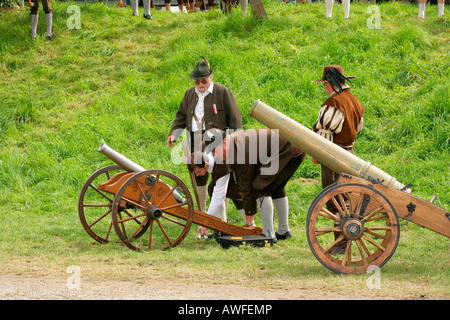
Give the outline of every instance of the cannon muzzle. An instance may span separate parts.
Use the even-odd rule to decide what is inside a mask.
[[[340,147],[290,118],[262,102],[258,99],[251,108],[249,115],[271,129],[279,129],[279,134],[294,145],[298,147],[324,165],[338,174],[345,173],[355,176],[365,178],[399,190],[404,189],[404,185],[400,183],[393,177],[381,170]]]

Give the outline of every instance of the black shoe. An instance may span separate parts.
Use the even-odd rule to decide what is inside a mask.
[[[146,19],[151,20],[152,19],[152,15],[151,14],[147,15],[145,14],[142,16]]]
[[[214,230],[213,233],[208,236],[208,239],[211,239],[218,238],[226,235],[222,233],[222,232]]]
[[[283,234],[279,234],[278,232],[275,232],[275,235],[278,240],[284,240],[288,239],[292,237],[292,233],[291,235],[290,231],[287,231],[287,232]]]

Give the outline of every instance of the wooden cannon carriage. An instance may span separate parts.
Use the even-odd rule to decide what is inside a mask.
[[[80,221],[85,230],[92,238],[101,243],[110,242],[112,228],[120,239],[128,248],[135,250],[152,250],[159,249],[164,250],[176,246],[185,238],[189,231],[192,223],[217,231],[230,236],[259,236],[263,233],[260,227],[243,227],[234,225],[195,209],[192,197],[188,188],[178,177],[164,170],[146,170],[103,143],[98,150],[117,164],[102,168],[90,176],[85,183],[80,193],[78,207]]]
[[[332,170],[341,175],[337,182],[322,190],[311,203],[306,220],[306,232],[310,247],[317,259],[327,268],[338,273],[356,273],[365,272],[370,265],[381,267],[392,257],[399,241],[400,231],[399,217],[450,238],[450,212],[416,196],[411,195],[411,190],[386,173],[336,145],[262,102],[257,100],[250,111],[249,115],[268,127],[277,130],[280,135]],[[333,250],[341,240],[346,240],[347,245],[344,254],[333,254]],[[334,210],[329,211],[330,205]]]

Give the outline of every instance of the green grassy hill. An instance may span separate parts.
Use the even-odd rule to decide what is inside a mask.
[[[413,182],[412,193],[428,200],[438,192],[438,205],[450,210],[449,156],[450,136],[449,52],[450,30],[448,18],[437,18],[437,6],[428,6],[425,21],[417,18],[417,6],[400,3],[384,3],[380,5],[381,29],[368,28],[368,20],[373,14],[365,4],[351,4],[351,19],[345,21],[341,5],[335,5],[333,19],[325,19],[324,3],[298,5],[264,1],[268,19],[259,21],[237,9],[226,16],[219,11],[182,14],[153,11],[153,21],[131,16],[131,9],[107,5],[54,2],[54,41],[46,41],[44,14],[40,17],[37,41],[30,40],[29,14],[27,10],[0,11],[0,222],[0,251],[6,270],[18,271],[10,262],[31,259],[42,273],[46,263],[60,271],[68,264],[85,264],[91,259],[104,266],[103,257],[126,264],[126,260],[146,266],[148,260],[141,255],[134,256],[123,247],[98,247],[85,233],[78,221],[77,204],[79,192],[86,179],[96,170],[112,162],[96,151],[102,139],[110,146],[147,169],[166,169],[188,183],[189,179],[185,166],[171,162],[171,150],[164,144],[172,121],[184,93],[193,83],[188,74],[203,55],[207,57],[214,71],[214,81],[224,84],[233,91],[241,109],[245,128],[263,127],[246,114],[255,101],[259,99],[308,127],[312,127],[326,95],[322,85],[309,82],[320,77],[324,64],[341,64],[347,74],[358,76],[352,82],[352,91],[365,107],[365,127],[354,148],[358,156],[392,175],[405,184]],[[448,258],[448,239],[410,224],[404,228],[397,261],[393,259],[384,267],[395,274],[394,281],[406,279],[405,274],[420,266],[414,280],[419,287],[426,277],[437,296],[448,295],[448,264],[438,262]],[[294,243],[280,258],[286,270],[278,281],[298,276],[288,268],[297,255],[301,253],[303,266],[313,271],[298,271],[312,281],[317,273],[327,278],[327,271],[320,266],[309,251],[304,233],[305,215],[312,200],[319,191],[320,168],[308,159],[301,166],[287,188],[293,213],[290,221],[297,233]],[[197,250],[199,243],[187,240],[171,255],[155,253],[155,261],[181,261]],[[80,6],[81,29],[67,29],[68,5]],[[255,276],[277,277],[269,265],[258,269]],[[236,280],[245,273],[230,266],[231,277]],[[224,258],[215,246],[207,246],[206,251]],[[202,276],[214,278],[214,272],[205,267]],[[430,277],[421,275],[428,268],[436,270]],[[196,262],[182,272],[195,273]],[[298,178],[313,179],[306,183]],[[336,290],[325,284],[324,289]],[[410,252],[415,245],[421,248]],[[438,281],[444,275],[447,281]]]

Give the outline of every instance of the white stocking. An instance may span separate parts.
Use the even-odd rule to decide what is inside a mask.
[[[132,6],[133,15],[137,16],[139,15],[138,10],[138,0],[130,0],[131,8]]]
[[[143,0],[144,14],[146,15],[150,15],[150,0]]]
[[[342,4],[344,11],[344,15],[346,19],[349,19],[350,17],[350,0],[342,0]]]
[[[47,37],[51,37],[52,35],[52,13],[45,13],[45,18],[47,29],[46,35]]]
[[[263,234],[268,237],[275,238],[275,236],[273,224],[273,205],[271,197],[262,197],[257,199],[257,203],[260,213],[262,221],[263,229]]]
[[[331,18],[332,16],[332,11],[334,3],[334,0],[325,0],[326,12],[326,16],[327,18]]]
[[[290,231],[289,224],[289,204],[287,196],[282,198],[276,199],[273,200],[277,213],[278,221],[278,234],[284,234],[289,231]]]
[[[31,24],[31,37],[34,38],[36,37],[37,27],[38,20],[39,16],[38,14],[30,14]]]
[[[425,3],[419,3],[419,12],[418,17],[423,18],[425,18]]]

